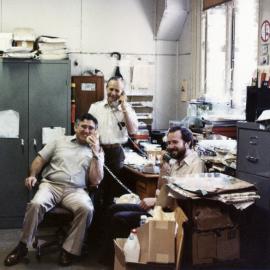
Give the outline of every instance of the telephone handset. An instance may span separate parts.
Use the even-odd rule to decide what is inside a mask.
[[[165,152],[162,157],[163,161],[167,162],[168,164],[169,162],[172,158],[170,154],[167,152]]]
[[[118,100],[119,106],[123,101],[124,100],[120,98],[124,96],[125,98],[125,94],[126,95],[124,91],[123,90]]]

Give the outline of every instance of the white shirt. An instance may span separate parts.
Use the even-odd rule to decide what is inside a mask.
[[[98,128],[100,136],[100,140],[101,144],[113,144],[118,143],[122,144],[128,141],[128,133],[125,125],[121,130],[118,125],[119,122],[125,122],[124,114],[122,111],[120,105],[116,108],[111,108],[108,103],[106,99],[92,104],[88,112],[98,119]],[[126,110],[129,116],[133,121],[138,122],[137,119],[136,114],[132,107],[127,102],[126,106]]]

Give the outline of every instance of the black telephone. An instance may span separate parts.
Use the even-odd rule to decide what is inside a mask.
[[[164,159],[162,160],[168,163],[169,163],[169,162],[172,158],[168,152],[165,152],[163,155],[162,159]]]

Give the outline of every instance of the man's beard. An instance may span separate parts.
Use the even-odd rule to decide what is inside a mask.
[[[186,149],[184,146],[183,148],[175,150],[175,149],[172,150],[168,150],[169,153],[171,157],[175,159],[180,161],[183,160],[186,154]]]

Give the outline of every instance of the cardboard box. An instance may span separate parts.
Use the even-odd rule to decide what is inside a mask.
[[[223,211],[220,207],[209,205],[195,205],[192,210],[192,216],[194,225],[197,231],[209,231],[211,230],[233,227],[233,223],[228,213],[229,212]]]
[[[181,208],[178,207],[175,211],[175,216],[176,222],[174,221],[151,220],[147,223],[137,229],[137,232],[140,243],[140,257],[138,263],[126,263],[123,248],[126,239],[115,239],[114,243],[115,249],[115,255],[114,268],[115,270],[146,269],[178,269],[180,262],[182,250],[184,234],[183,227],[183,223],[187,221],[187,218]],[[177,223],[177,232],[175,237],[176,227]]]
[[[240,258],[240,249],[239,228],[226,228],[228,229],[219,230],[204,232],[194,232],[192,236],[192,261],[193,265],[200,264],[211,264],[218,261],[220,262],[224,261],[235,260]]]

